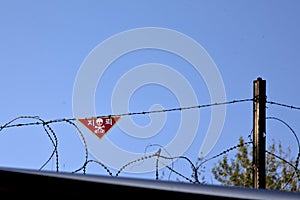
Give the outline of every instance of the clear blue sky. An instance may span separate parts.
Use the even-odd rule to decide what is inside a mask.
[[[38,116],[45,120],[49,120],[74,117],[74,87],[81,68],[93,50],[113,36],[136,28],[155,27],[175,31],[189,37],[202,46],[215,64],[222,81],[226,94],[225,101],[252,98],[253,82],[259,76],[267,81],[267,100],[300,107],[299,85],[300,63],[299,57],[300,47],[300,15],[299,10],[300,2],[296,0],[232,1],[199,0],[179,1],[130,1],[1,1],[0,6],[0,49],[1,83],[0,124],[2,125],[19,116]],[[145,73],[126,80],[126,84],[136,84],[140,81],[154,79],[153,83],[142,85],[132,93],[128,94],[126,90],[117,90],[117,102],[112,103],[113,89],[123,77],[137,67],[149,63],[160,64],[174,70],[190,84],[199,105],[213,103],[204,77],[197,73],[191,64],[169,52],[152,49],[141,49],[121,56],[109,65],[98,83],[95,93],[95,111],[97,115],[121,114],[115,112],[125,109],[126,112],[138,112],[158,108],[176,108],[181,106],[178,98],[193,99],[181,87],[179,80],[162,72],[156,75]],[[53,148],[51,142],[41,126],[24,126],[2,130],[0,134],[0,166],[35,169],[39,169],[51,155]],[[120,130],[118,124],[105,136],[116,145],[127,152],[144,153],[146,146],[150,144],[166,145],[175,136],[180,124],[180,111],[152,115],[152,122],[160,123],[160,119],[166,119],[163,127],[146,128],[151,122],[149,115],[133,115],[132,119],[140,133],[144,133],[144,138],[134,138]],[[220,136],[206,158],[213,156],[237,144],[240,136],[247,138],[252,128],[252,101],[227,105],[224,125]],[[85,154],[82,142],[75,128],[65,122],[51,125],[58,138],[59,158],[60,171],[74,171],[83,164]],[[294,158],[298,149],[295,138],[287,127],[276,121],[267,120],[267,143],[273,139],[282,141],[284,147],[291,146]],[[196,162],[198,154],[208,128],[211,115],[211,107],[198,110],[201,115],[196,136],[184,155]],[[300,111],[272,105],[268,105],[267,115],[277,117],[287,122],[298,133],[300,129],[299,121]],[[94,163],[88,166],[87,173],[106,174],[105,170]],[[163,76],[166,81],[176,85],[171,87],[155,84],[159,75]],[[179,165],[178,171],[188,175],[190,169],[188,164]],[[55,158],[44,167],[45,170],[55,170]],[[183,118],[193,126],[197,122],[187,114]],[[98,60],[105,60],[105,55],[117,50],[109,47],[102,58],[100,54]],[[116,157],[108,148],[102,153],[112,157]],[[207,164],[205,171],[209,171],[216,159]],[[18,120],[16,123],[36,121],[34,120]],[[127,103],[129,107],[114,108]],[[154,173],[150,173],[150,178],[154,178]],[[178,89],[179,93],[174,92],[174,87]],[[214,183],[209,177],[207,182]],[[119,122],[125,121],[125,115]],[[117,46],[120,48],[128,43]],[[149,41],[153,35],[149,34]],[[135,41],[129,40],[128,44]]]

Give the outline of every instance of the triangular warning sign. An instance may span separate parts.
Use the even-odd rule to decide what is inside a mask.
[[[77,118],[77,122],[78,121],[82,124],[95,135],[100,139],[110,130],[121,117],[122,116],[109,116],[105,117],[101,117],[85,118]]]

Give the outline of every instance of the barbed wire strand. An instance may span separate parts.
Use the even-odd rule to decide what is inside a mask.
[[[276,120],[282,123],[289,128],[289,129],[293,134],[296,140],[298,147],[298,152],[295,163],[295,170],[292,175],[288,182],[287,182],[283,188],[287,187],[288,183],[290,183],[292,180],[295,174],[296,174],[299,180],[300,180],[298,168],[300,155],[300,144],[299,139],[295,131],[294,130],[288,123],[281,119],[276,117],[268,117],[265,119],[271,119]],[[289,164],[289,162],[285,161],[286,162]],[[284,160],[283,158],[282,160]]]
[[[39,170],[43,170],[41,169],[50,161],[54,154],[56,155],[56,170],[58,173],[58,156],[57,147],[58,141],[56,135],[53,130],[52,130],[50,126],[47,126],[47,125],[44,120],[43,120],[38,116],[20,116],[11,120],[5,124],[1,127],[0,126],[0,131],[7,127],[8,126],[12,123],[20,119],[35,119],[39,121],[40,121],[43,126],[44,130],[46,133],[51,142],[54,147],[54,149],[52,153],[48,159],[42,166]],[[47,129],[48,128],[52,134],[54,138],[55,142],[53,140],[50,134]],[[47,127],[47,128],[45,127],[46,125]],[[39,122],[34,122],[37,123]]]
[[[279,156],[274,153],[271,152],[267,150],[265,152],[271,155],[272,155],[278,159],[279,159],[286,163],[290,166],[296,171],[297,171],[298,174],[300,172],[298,168],[297,169],[296,165],[294,165],[290,162],[283,158]],[[300,177],[297,178],[300,180]]]
[[[39,117],[37,116],[19,116],[15,118],[14,118],[8,122],[6,123],[2,126],[0,126],[0,130],[1,132],[4,128],[8,128],[10,127],[10,123],[11,124],[17,120],[22,119],[39,119]],[[33,124],[35,124],[34,122]],[[42,122],[41,124],[43,124]]]
[[[293,179],[296,173],[296,175],[299,182],[300,180],[299,170],[297,166],[295,166],[291,163],[285,159],[273,153],[266,150],[265,152],[271,155],[272,155],[278,159],[279,159],[286,163],[293,168],[294,168],[294,171],[288,181],[284,184],[283,189],[287,189],[286,188],[288,185]],[[283,178],[282,176],[281,178]]]
[[[180,173],[176,171],[172,168],[167,165],[164,166],[166,167],[173,172],[189,181],[189,182],[196,183],[200,183],[198,179],[197,173],[197,169],[195,165],[193,163],[188,157],[184,156],[167,157],[166,156],[158,155],[156,156],[158,156],[165,159],[183,159],[187,161],[188,161],[188,163],[192,166],[193,172],[195,179],[195,181],[192,180],[186,177]]]
[[[196,182],[192,180],[180,173],[169,166],[168,165],[164,165],[165,167],[174,173],[183,178],[187,181],[191,182],[192,183],[196,183]]]
[[[104,168],[110,176],[113,176],[113,174],[106,165],[105,165],[99,161],[95,160],[86,160],[88,161],[84,162],[83,166],[76,170],[71,173],[76,173],[82,170],[84,170],[84,174],[86,174],[85,171],[88,163],[89,163],[93,162],[98,164]]]
[[[285,107],[292,109],[300,110],[300,107],[298,107],[290,105],[285,104],[272,101],[266,101],[266,103],[275,105]]]
[[[198,169],[205,163],[211,160],[221,156],[230,152],[231,151],[236,149],[244,145],[249,145],[254,143],[251,141],[249,142],[245,142],[241,144],[236,145],[225,150],[218,154],[207,159],[206,159],[199,164],[196,168],[197,169]]]
[[[56,135],[54,131],[49,125],[50,124],[44,124],[43,127],[48,136],[51,141],[53,146],[54,146],[54,148],[50,156],[46,162],[41,166],[39,170],[42,170],[46,165],[46,163],[47,165],[55,154],[56,157],[56,170],[58,173],[59,169],[59,168],[58,149],[57,151],[58,147],[58,140]],[[47,129],[47,127],[52,134],[54,138],[55,142],[54,142],[49,133]],[[41,118],[40,120],[42,120]]]
[[[159,181],[159,160],[161,152],[161,150],[160,148],[157,152],[158,158],[157,156],[156,163],[156,176],[155,176],[157,181],[158,179]]]
[[[166,150],[167,149],[162,146],[163,145],[157,144],[148,144],[145,148],[144,154],[146,154],[147,150],[149,147],[158,146],[159,148],[159,150],[163,150],[170,156],[168,157],[172,157],[170,153]],[[172,172],[171,170],[168,176],[169,181],[172,174]],[[171,166],[172,164],[172,168],[174,168],[174,163],[172,159]]]
[[[279,118],[275,117],[268,117],[265,119],[271,119],[276,120],[282,123],[289,128],[289,129],[293,134],[296,140],[298,147],[298,152],[296,160],[296,168],[298,168],[300,156],[300,142],[298,137],[296,133],[292,127],[287,123],[283,120]]]
[[[152,158],[156,156],[158,155],[156,154],[160,151],[157,151],[157,152],[151,155],[149,155],[143,156],[134,160],[130,162],[129,162],[121,167],[118,171],[115,176],[117,176],[126,168],[130,165],[137,162],[144,161],[142,160]]]
[[[168,112],[179,111],[194,109],[198,109],[215,106],[226,105],[237,103],[245,102],[249,101],[253,101],[253,98],[249,98],[247,99],[242,99],[229,101],[217,103],[205,104],[193,106],[184,107],[180,107],[168,109],[154,110],[150,111],[134,112],[125,113],[121,114],[117,114],[103,115],[87,117],[83,118],[84,119],[96,118],[109,117],[121,116],[142,115],[156,113]],[[22,123],[16,124],[11,124],[11,122],[8,123],[2,126],[0,126],[0,131],[5,128],[18,127],[22,126],[39,125],[44,124],[41,122]],[[57,119],[51,120],[44,122],[47,124],[62,122],[69,121],[74,121],[78,119],[76,118],[60,118],[62,119]],[[22,118],[24,117],[19,117]]]
[[[79,134],[83,142],[85,150],[85,162],[83,163],[86,163],[88,159],[88,155],[89,155],[87,143],[85,138],[82,132],[77,125],[73,122],[69,120],[66,120],[66,122],[74,126]],[[86,169],[85,167],[83,168],[84,174],[86,173]],[[85,166],[84,164],[83,166]]]

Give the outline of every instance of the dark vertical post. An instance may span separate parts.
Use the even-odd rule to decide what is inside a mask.
[[[253,81],[253,92],[254,97],[253,106],[253,165],[254,169],[253,174],[253,178],[254,188],[258,188],[265,189],[266,181],[266,169],[265,164],[266,166],[265,160],[266,138],[266,81],[259,77]]]

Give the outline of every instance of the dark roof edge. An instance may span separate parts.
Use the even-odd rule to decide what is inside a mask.
[[[79,174],[67,172],[43,171],[27,169],[9,168],[0,168],[0,173],[8,172],[18,174],[27,174],[35,176],[54,177],[52,178],[74,180],[82,182],[98,183],[112,185],[117,185],[131,187],[151,189],[158,190],[163,190],[171,192],[178,192],[222,197],[228,197],[242,199],[262,199],[283,200],[281,199],[290,200],[300,200],[300,193],[296,192],[279,191],[249,188],[240,187],[226,186],[203,184],[196,184],[179,182],[169,181],[162,181],[143,179],[120,177],[115,177],[98,175],[84,174]]]

